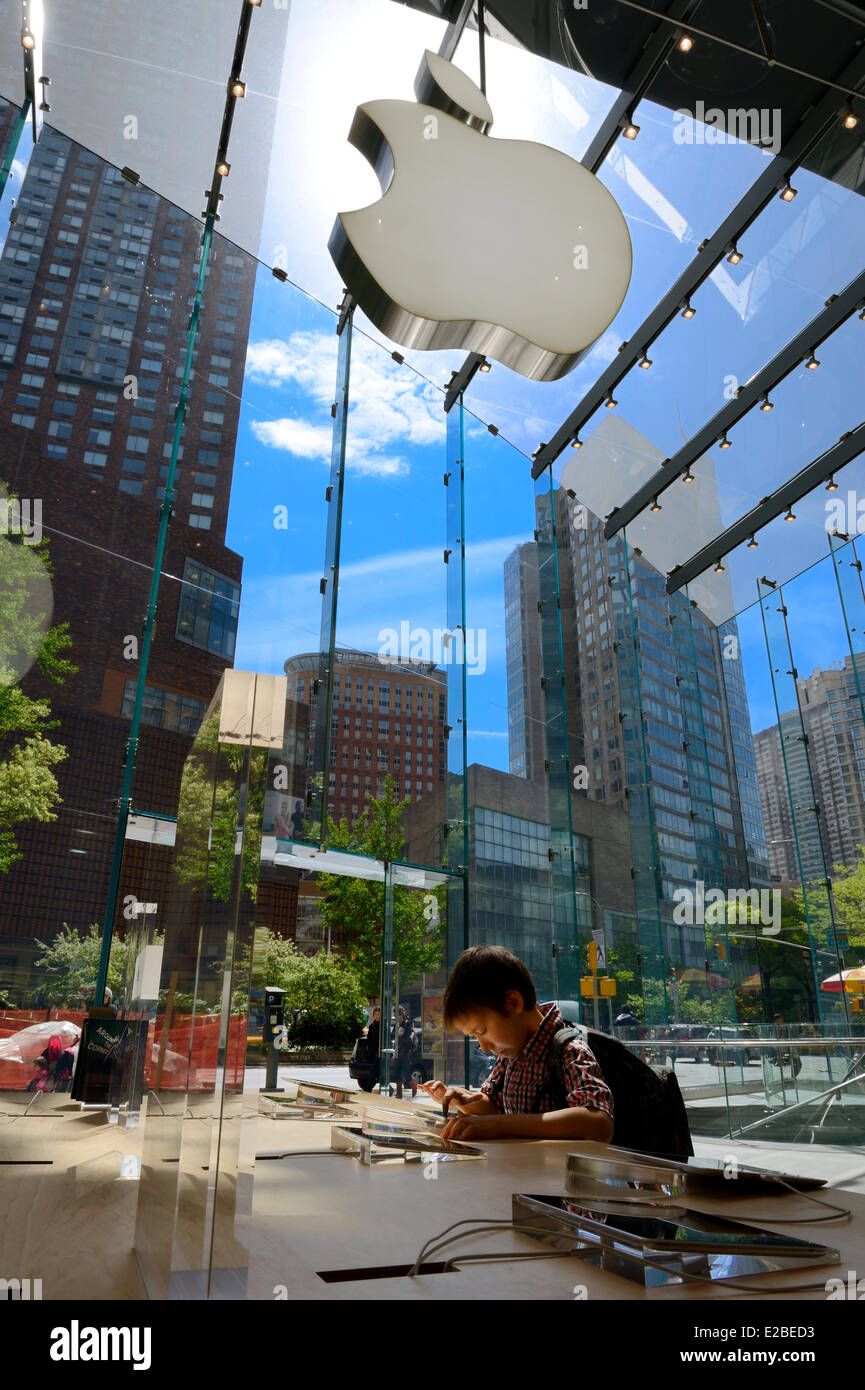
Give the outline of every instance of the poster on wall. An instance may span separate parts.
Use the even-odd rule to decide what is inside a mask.
[[[422,1002],[422,1020],[423,1050],[426,1055],[435,1056],[444,1056],[444,1032],[442,1014],[442,994],[424,995]]]

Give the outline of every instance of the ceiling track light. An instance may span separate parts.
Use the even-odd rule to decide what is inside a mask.
[[[662,510],[662,506],[657,496],[655,496],[652,503],[650,507],[650,512],[656,513]]]
[[[729,439],[725,430],[719,442],[719,448],[723,450],[729,449],[732,445],[732,443]]]
[[[246,94],[246,83],[242,80],[238,78],[230,82],[229,87],[230,94],[236,98],[243,98]]]
[[[756,540],[755,536],[751,535],[747,543],[747,548],[751,549],[758,548],[759,543]]]
[[[489,373],[491,369],[491,364],[485,357],[479,365],[478,370],[483,373]]]
[[[864,306],[858,316],[860,320],[865,321],[865,308]]]
[[[691,305],[690,299],[687,299],[683,302],[681,315],[683,318],[690,319],[694,317],[697,311]]]
[[[690,466],[682,476],[683,483],[690,484],[694,482],[695,478]]]
[[[731,247],[726,259],[730,264],[737,265],[743,260],[743,253],[739,250],[736,242],[734,242]]]
[[[810,370],[815,370],[820,366],[820,362],[816,357],[814,352],[812,351],[809,357],[805,363],[806,368]]]
[[[791,202],[797,195],[798,190],[792,187],[792,186],[788,177],[780,193],[780,199],[787,202]]]
[[[605,402],[605,406],[610,409],[614,408],[618,405],[618,401],[613,397],[612,392],[610,392]]]
[[[692,36],[688,34],[682,34],[678,42],[678,49],[682,52],[690,52],[694,45],[694,40]]]
[[[638,364],[640,368],[645,369],[649,369],[652,365],[652,359],[649,359],[645,353],[640,360]]]
[[[35,36],[30,30],[25,28],[21,33],[21,45],[26,51],[31,51],[35,48],[36,42]]]
[[[774,407],[774,403],[770,402],[768,391],[765,391],[761,398],[760,410],[764,412],[770,412]]]
[[[576,434],[571,442],[571,447],[575,450],[581,449],[583,447],[583,443],[580,439],[578,434]]]
[[[622,133],[624,137],[630,140],[635,140],[641,128],[633,121],[633,116],[629,114],[622,126]]]
[[[831,475],[826,485],[825,491],[832,492],[837,491],[839,486],[836,481],[833,474]]]
[[[231,166],[226,160],[218,160],[216,167],[216,173],[221,177],[226,177],[229,175]]]
[[[789,506],[787,512],[783,518],[785,522],[793,522],[796,518],[795,514],[792,510],[792,506]]]
[[[725,572],[725,567],[721,558],[719,558],[714,568],[715,573],[721,574]]]
[[[858,118],[849,104],[843,109],[842,118],[842,123],[844,128],[850,130],[855,129],[858,124]]]

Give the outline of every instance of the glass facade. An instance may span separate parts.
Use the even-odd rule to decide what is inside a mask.
[[[335,209],[371,201],[375,180],[345,139],[355,105],[374,96],[409,101],[420,53],[446,42],[451,7],[371,0],[292,4],[203,7],[78,5],[80,32],[47,0],[46,74],[36,140],[17,6],[0,6],[14,59],[0,65],[0,1086],[25,1113],[31,1077],[2,1045],[37,1022],[83,1029],[90,1009],[110,1008],[128,1031],[108,1106],[145,1130],[135,1250],[150,1297],[244,1297],[254,1152],[242,1100],[262,1083],[271,985],[285,990],[285,1045],[307,1065],[340,1069],[376,1004],[383,1012],[376,1065],[383,1089],[418,1082],[399,1060],[399,1006],[422,1037],[415,1066],[428,1079],[477,1084],[469,1046],[441,1026],[441,998],[450,968],[468,945],[505,945],[528,964],[541,999],[571,1000],[582,1021],[611,1030],[625,1004],[637,1015],[636,1051],[675,1065],[696,1133],[739,1134],[745,1097],[756,1136],[793,1137],[835,1084],[849,1137],[861,1134],[861,1081],[847,1075],[863,1012],[852,972],[865,964],[865,601],[859,553],[863,430],[855,418],[865,303],[860,175],[864,121],[844,122],[840,90],[817,76],[813,103],[793,72],[776,150],[751,131],[709,142],[702,117],[682,125],[667,49],[624,111],[627,74],[602,49],[596,76],[568,64],[543,25],[497,16],[484,50],[498,139],[541,139],[589,166],[620,203],[634,244],[631,290],[609,328],[561,381],[532,381],[491,360],[394,345],[343,288],[326,250]],[[816,45],[823,78],[858,60],[850,17],[837,16],[837,65]],[[475,30],[463,30],[454,59],[478,79]],[[93,89],[79,55],[98,43],[105,79]],[[779,1044],[810,1051],[799,1076]],[[698,1054],[676,1052],[687,1028]],[[697,78],[672,74],[697,99]]]

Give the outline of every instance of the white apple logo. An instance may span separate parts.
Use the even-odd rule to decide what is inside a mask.
[[[418,101],[378,100],[358,106],[348,138],[376,168],[384,195],[369,207],[338,215],[327,245],[345,284],[365,313],[387,336],[403,346],[424,349],[462,348],[484,354],[535,380],[556,380],[569,372],[615,317],[627,291],[632,265],[631,244],[626,222],[613,196],[595,176],[568,155],[536,142],[490,139],[492,112],[483,93],[461,70],[428,49],[414,86]]]

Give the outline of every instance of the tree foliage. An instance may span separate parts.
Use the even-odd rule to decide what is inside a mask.
[[[317,882],[325,894],[322,910],[324,925],[331,928],[333,939],[341,938],[343,955],[358,976],[366,999],[378,997],[384,929],[385,884],[367,880],[323,873]],[[424,972],[441,968],[445,934],[443,887],[426,894],[406,886],[393,887],[393,950],[403,983],[420,978]],[[397,800],[393,777],[386,777],[383,797],[370,799],[369,808],[350,828],[345,818],[337,825],[329,821],[327,845],[388,862],[401,860],[403,853],[402,815],[410,800]]]
[[[243,745],[219,742],[220,714],[218,708],[202,725],[184,765],[178,807],[177,851],[174,868],[181,882],[198,892],[208,888],[217,901],[228,902],[235,882],[238,834],[243,829],[241,872],[242,887],[254,903],[257,895],[267,757],[265,749],[254,748],[248,751]],[[240,795],[245,771],[248,776],[243,806]]]
[[[96,924],[90,924],[87,935],[83,937],[64,922],[62,929],[49,944],[36,939],[42,951],[33,964],[40,973],[40,980],[36,992],[44,1007],[75,1008],[92,999],[96,984],[101,945],[101,928]],[[107,985],[116,996],[122,990],[126,976],[127,960],[127,942],[115,934],[112,941],[107,978]]]
[[[0,874],[22,858],[14,828],[31,821],[48,822],[57,820],[55,808],[61,799],[53,768],[68,756],[65,748],[47,738],[48,731],[57,726],[48,701],[29,698],[22,689],[19,681],[33,666],[52,684],[61,684],[78,669],[61,654],[72,645],[67,623],[48,627],[51,605],[50,567],[45,539],[37,545],[23,545],[23,531],[0,535]],[[6,517],[7,489],[0,483],[0,497]]]
[[[343,958],[323,951],[311,956],[300,955],[292,941],[269,931],[264,956],[265,983],[285,989],[285,1018],[291,1044],[327,1044],[333,1046],[350,1046],[363,1026],[364,995],[358,975]]]

